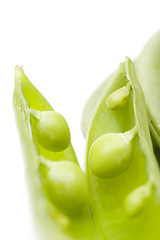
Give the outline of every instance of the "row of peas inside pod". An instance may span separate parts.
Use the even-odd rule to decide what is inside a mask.
[[[145,104],[144,96],[140,85],[136,77],[134,65],[128,57],[125,62],[120,64],[118,69],[109,82],[100,96],[89,124],[86,135],[87,139],[87,159],[86,172],[89,184],[91,199],[91,208],[93,208],[93,218],[99,235],[99,239],[158,239],[157,236],[160,237],[160,233],[156,224],[160,219],[160,174],[157,160],[154,154],[151,138],[149,130],[148,116]],[[85,115],[86,118],[88,122],[88,116]],[[149,227],[150,231],[146,231]]]
[[[135,127],[129,131],[125,133],[107,133],[101,136],[94,142],[92,146],[89,154],[90,166],[92,170],[92,171],[95,175],[103,178],[104,177],[108,178],[117,176],[127,169],[130,163],[131,157],[132,146],[131,145],[131,141],[134,136],[137,132]],[[127,98],[129,94],[130,85],[128,82],[127,85],[115,91],[108,96],[106,101],[106,105],[108,108],[113,110],[124,106],[127,100]]]
[[[66,211],[71,211],[79,208],[87,202],[88,198],[88,192],[86,180],[85,175],[77,164],[66,159],[63,159],[47,166],[45,175],[46,181],[45,185],[49,195],[51,199],[57,206]],[[54,111],[39,111],[28,108],[28,111],[32,120],[31,120],[34,126],[33,131],[39,145],[43,148],[48,151],[55,152],[60,152],[64,150],[69,147],[71,138],[69,129],[68,125],[66,121],[62,115]]]
[[[67,123],[63,116],[54,110],[43,96],[33,85],[24,73],[23,69],[17,66],[16,68],[15,87],[13,100],[20,134],[24,150],[27,178],[29,183],[31,199],[36,221],[38,224],[39,237],[44,240],[51,240],[55,239],[60,240],[81,239],[95,239],[95,235],[89,207],[89,193],[87,179],[84,173],[81,169],[78,163],[77,158],[71,143],[71,134]]]

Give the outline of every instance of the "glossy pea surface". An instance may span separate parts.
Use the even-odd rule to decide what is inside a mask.
[[[129,93],[129,89],[125,86],[115,91],[109,95],[106,101],[106,105],[111,109],[116,109],[121,107],[124,106],[127,100]]]
[[[131,157],[131,152],[132,148],[129,140],[122,134],[110,133],[103,135],[96,140],[93,144],[90,151],[89,156],[89,160],[91,169],[96,176],[104,178],[110,178],[118,176],[125,171],[128,167],[130,163]]]
[[[148,202],[151,197],[151,191],[150,186],[144,185],[145,186],[141,186],[131,192],[127,197],[125,201],[125,208],[126,214],[130,217],[134,217],[142,213],[142,212],[146,206]]]
[[[59,152],[64,150],[69,146],[70,142],[70,131],[68,125],[66,121],[62,115],[54,111],[42,111],[40,116],[40,120],[38,122],[37,120],[36,128],[37,138],[40,145],[44,148],[50,151],[52,151]]]
[[[47,188],[50,196],[53,202],[59,207],[65,210],[70,211],[77,210],[79,209],[87,202],[88,198],[88,188],[87,181],[86,177],[78,165],[69,161],[62,161],[58,162],[55,162],[52,167],[49,171],[47,175]]]

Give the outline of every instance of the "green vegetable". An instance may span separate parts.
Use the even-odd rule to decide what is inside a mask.
[[[66,121],[63,117],[63,116],[58,113],[54,111],[40,111],[29,109],[29,112],[31,116],[33,116],[35,122],[34,127],[35,135],[37,135],[37,138],[38,142],[41,146],[49,151],[58,152],[65,150],[69,145],[70,143],[70,131]]]
[[[89,126],[87,134],[87,161],[86,172],[88,179],[90,189],[91,205],[93,212],[93,217],[99,239],[120,240],[120,239],[127,240],[143,240],[160,239],[160,232],[157,224],[160,220],[160,175],[158,163],[154,154],[149,129],[148,118],[143,93],[139,84],[136,78],[134,66],[130,59],[127,58],[126,63],[122,63],[101,96]],[[106,99],[110,98],[114,95],[119,94],[119,89],[124,89],[126,86],[130,86],[129,94],[127,94],[127,99],[123,105],[119,108],[111,108],[106,105]],[[117,102],[121,103],[124,99],[122,93],[121,97],[114,97],[113,101],[118,98]]]
[[[58,206],[68,212],[77,210],[79,209],[88,202],[88,189],[86,179],[86,177],[78,165],[72,162],[68,161],[61,161],[54,163],[54,164],[47,174],[47,182],[46,186],[48,191],[51,198],[56,204]]]
[[[131,158],[131,153],[132,149],[130,141],[125,135],[126,134],[118,133],[108,133],[101,136],[92,144],[89,155],[90,166],[92,171],[95,175],[99,177],[110,178],[115,177],[119,175],[125,171],[129,166]]]
[[[124,205],[126,214],[130,217],[135,217],[141,213],[147,206],[148,203],[149,205],[149,200],[152,193],[152,189],[153,185],[152,186],[152,181],[147,181],[149,182],[139,187],[129,194],[126,199]]]
[[[24,151],[26,169],[34,215],[37,223],[41,240],[126,240],[160,240],[159,226],[160,218],[160,173],[158,162],[160,163],[160,116],[159,112],[160,106],[160,31],[150,40],[135,63],[136,71],[131,60],[127,57],[125,62],[120,64],[118,70],[99,87],[90,98],[83,112],[82,123],[82,130],[87,139],[86,162],[86,174],[83,173],[78,163],[71,141],[71,134],[67,123],[64,117],[53,109],[49,103],[27,78],[22,68],[16,66],[14,98],[14,106],[19,130]]]
[[[117,90],[109,95],[106,101],[107,107],[111,109],[116,109],[121,107],[124,106],[127,100],[129,93],[129,91],[130,85],[126,85],[128,86],[125,86]]]
[[[88,186],[86,177],[80,168],[74,151],[70,141],[70,132],[67,124],[64,118],[58,113],[53,111],[52,107],[35,87],[33,86],[24,73],[23,69],[17,66],[16,68],[14,98],[14,106],[19,130],[24,151],[24,152],[28,183],[29,184],[31,200],[36,221],[38,226],[40,239],[45,240],[76,240],[89,240],[96,239],[89,206]]]

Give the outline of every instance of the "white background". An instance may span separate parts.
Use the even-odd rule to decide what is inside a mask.
[[[56,110],[62,114],[67,120],[71,130],[73,146],[74,146],[81,166],[84,166],[85,148],[85,141],[82,135],[80,127],[81,115],[83,107],[88,97],[92,92],[109,74],[115,70],[119,63],[124,60],[127,54],[132,60],[137,57],[146,42],[160,27],[160,12],[159,1],[136,0],[132,1],[99,0],[95,1],[81,0],[82,1],[72,0],[44,0],[13,1],[1,0],[0,3],[0,137],[1,141],[0,146],[0,240],[7,240],[13,239],[20,240],[30,240],[35,239],[34,228],[31,218],[28,198],[28,194],[25,181],[25,173],[17,129],[15,123],[12,104],[12,97],[14,85],[14,68],[17,64],[22,65],[27,75],[33,83],[44,95]]]

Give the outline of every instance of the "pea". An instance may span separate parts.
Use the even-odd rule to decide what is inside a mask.
[[[90,165],[91,169],[96,176],[104,178],[110,178],[118,176],[126,170],[129,166],[131,159],[131,149],[132,149],[130,141],[126,138],[124,134],[109,133],[103,135],[96,140],[93,144],[90,150],[89,157]]]
[[[116,109],[124,106],[127,100],[129,93],[129,86],[125,86],[115,91],[109,95],[106,101],[107,108],[108,106],[111,109]]]
[[[36,119],[35,129],[37,136],[38,143],[44,148],[48,150],[48,151],[52,151],[59,152],[64,150],[69,146],[70,142],[70,131],[68,125],[66,121],[62,115],[54,111],[42,111],[37,113],[37,111],[35,110],[30,110],[30,114],[34,116],[37,120]]]
[[[152,185],[150,181],[148,181],[147,184],[140,186],[131,192],[127,197],[125,201],[125,209],[127,216],[132,217],[134,217],[140,214],[144,209],[148,203],[148,202],[150,198],[153,193],[152,189],[153,191]]]
[[[63,161],[62,159],[62,161],[54,163],[52,168],[49,171],[47,175],[47,188],[50,196],[53,202],[59,207],[67,211],[74,211],[80,209],[87,202],[88,198],[88,190],[86,177],[78,165],[69,161]]]

